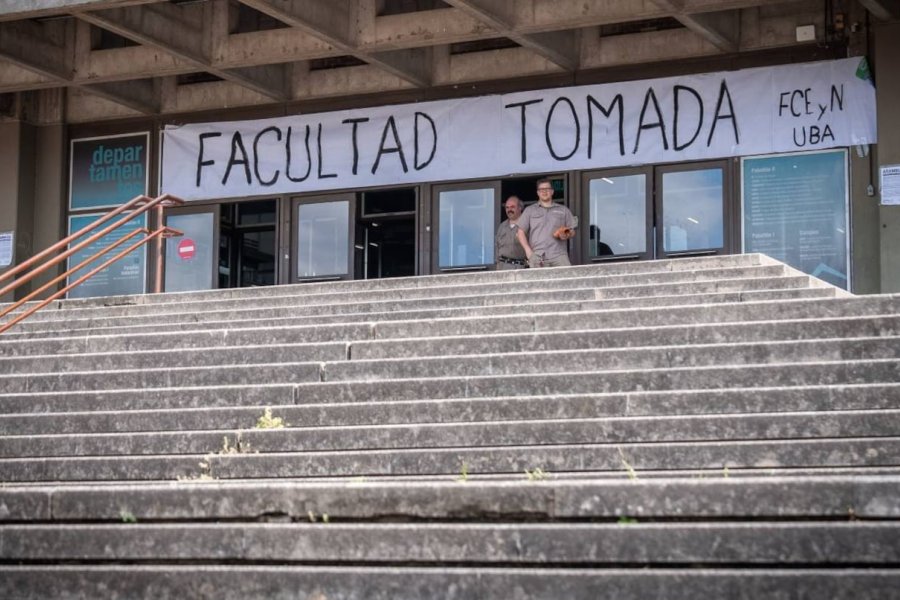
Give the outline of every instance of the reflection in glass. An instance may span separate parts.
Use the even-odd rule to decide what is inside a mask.
[[[183,231],[183,237],[166,238],[165,259],[165,292],[204,290],[213,288],[214,232],[214,212],[200,212],[202,213],[167,215],[166,220],[167,226]]]
[[[348,274],[349,220],[349,200],[300,205],[298,209],[298,246],[297,277],[302,278]]]
[[[723,171],[719,168],[701,170],[663,173],[662,180],[663,223],[664,228],[663,251],[668,252],[676,252],[706,249],[715,249],[723,247]]]
[[[439,254],[439,267],[444,268],[475,265],[489,264],[494,262],[493,249],[494,223],[494,190],[490,188],[465,190],[441,191],[439,197],[439,229],[440,233]]]
[[[589,236],[590,257],[643,253],[646,252],[646,197],[646,174],[603,177],[589,181],[589,211],[590,221]]]

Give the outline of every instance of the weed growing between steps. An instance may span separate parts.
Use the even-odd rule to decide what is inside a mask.
[[[259,417],[254,428],[261,429],[270,429],[283,428],[286,424],[283,418],[279,417],[273,417],[271,408],[266,407],[263,415]]]
[[[624,467],[628,474],[628,478],[632,480],[637,480],[637,475],[635,470],[627,460],[622,449],[618,447],[618,452],[620,456],[621,461]]]
[[[136,517],[129,509],[125,508],[120,508],[119,515],[122,523],[131,524],[139,522]]]
[[[457,481],[462,482],[468,481],[468,477],[469,475],[468,470],[468,466],[467,462],[463,461],[461,467],[460,473],[458,477],[457,476]]]
[[[536,467],[535,469],[531,470],[525,469],[524,472],[526,476],[529,481],[536,481],[545,480],[549,478],[549,473],[545,471],[540,467]]]
[[[192,476],[178,476],[178,481],[205,481],[218,479],[212,473],[212,458],[217,455],[230,455],[258,453],[258,450],[252,449],[249,443],[243,440],[241,432],[239,430],[233,444],[228,436],[224,436],[222,446],[219,450],[206,454],[203,460],[199,462],[200,473]],[[259,417],[254,427],[256,429],[277,429],[284,428],[286,424],[283,418],[273,416],[271,409],[267,407],[264,411],[263,415]]]

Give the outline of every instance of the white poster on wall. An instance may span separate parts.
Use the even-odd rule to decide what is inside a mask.
[[[851,59],[620,83],[560,88],[500,95],[246,121],[169,126],[163,132],[162,191],[193,200],[493,177],[517,173],[537,173],[823,149],[876,142],[875,91],[862,58]]]
[[[882,166],[880,170],[880,193],[882,205],[900,205],[900,165],[889,165],[887,166]]]

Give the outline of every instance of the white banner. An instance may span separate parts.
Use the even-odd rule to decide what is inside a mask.
[[[517,173],[540,173],[798,151],[874,143],[876,139],[875,93],[863,58],[631,82],[561,88],[482,97],[255,120],[165,127],[163,144],[162,191],[190,200],[210,199],[502,176]]]

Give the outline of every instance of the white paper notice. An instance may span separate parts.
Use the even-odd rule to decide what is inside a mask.
[[[0,232],[0,268],[7,267],[12,264],[14,243],[14,231],[8,231],[6,232]]]
[[[880,179],[881,201],[881,205],[900,205],[900,165],[889,165],[881,167],[880,172]]]

